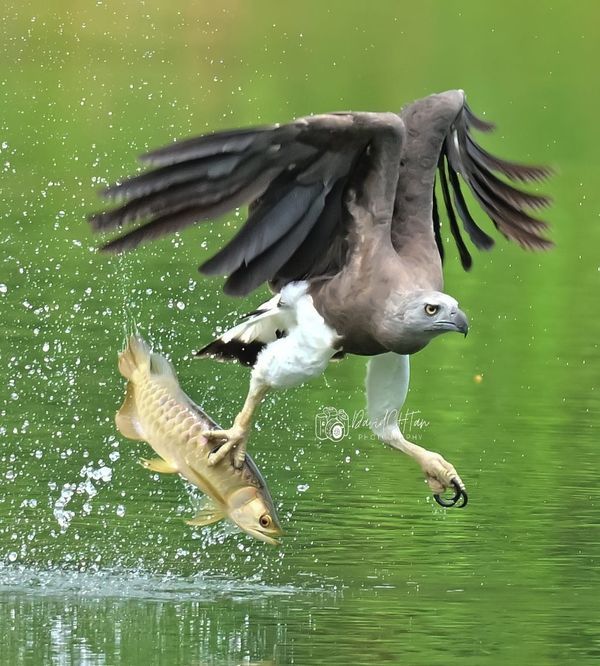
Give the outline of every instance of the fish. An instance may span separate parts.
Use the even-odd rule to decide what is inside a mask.
[[[235,468],[231,455],[214,465],[209,465],[208,458],[214,447],[201,433],[219,427],[181,388],[174,368],[164,356],[153,352],[139,334],[129,336],[125,348],[118,356],[118,369],[127,381],[125,400],[116,414],[115,421],[118,430],[127,439],[146,441],[159,457],[139,460],[146,469],[163,474],[179,474],[206,495],[204,503],[195,516],[186,523],[195,526],[206,526],[227,518],[250,536],[273,545],[279,545],[278,537],[283,533],[269,489],[260,471],[248,454],[241,468]]]

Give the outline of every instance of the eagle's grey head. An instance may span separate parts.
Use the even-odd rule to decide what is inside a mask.
[[[438,291],[419,290],[414,292],[392,295],[387,302],[385,315],[382,320],[378,337],[387,349],[402,354],[413,353],[423,348],[435,337],[446,332],[458,332],[466,335],[468,331],[468,319],[453,297]]]

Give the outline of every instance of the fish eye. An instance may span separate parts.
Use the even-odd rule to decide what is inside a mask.
[[[260,517],[259,521],[260,525],[264,528],[266,528],[270,527],[272,523],[272,519],[270,515],[266,514],[265,514]]]
[[[438,311],[439,310],[439,306],[438,305],[430,304],[426,304],[424,309],[427,315],[431,316],[435,315]]]

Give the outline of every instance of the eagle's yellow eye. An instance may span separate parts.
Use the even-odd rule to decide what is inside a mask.
[[[264,528],[266,528],[270,527],[272,523],[272,519],[270,515],[266,514],[265,514],[260,517],[259,521],[260,525]]]
[[[432,316],[436,314],[439,308],[439,306],[431,304],[427,304],[424,309],[427,315]]]

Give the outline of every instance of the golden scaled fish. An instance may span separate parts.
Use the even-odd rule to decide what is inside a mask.
[[[207,503],[188,524],[199,526],[205,526],[227,518],[245,532],[258,539],[274,545],[278,544],[277,538],[282,531],[271,496],[264,479],[250,456],[246,455],[245,464],[239,469],[234,466],[230,455],[213,466],[209,466],[208,457],[213,447],[201,433],[218,426],[181,390],[173,366],[162,356],[152,352],[141,337],[132,334],[124,351],[119,354],[118,366],[122,375],[128,380],[126,398],[115,419],[118,430],[127,438],[146,441],[160,457],[149,460],[140,460],[141,464],[148,469],[160,473],[178,473],[208,496]]]

